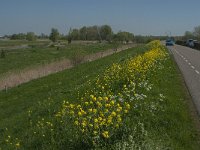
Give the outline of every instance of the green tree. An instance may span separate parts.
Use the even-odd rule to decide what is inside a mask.
[[[49,36],[43,33],[42,33],[37,37],[40,39],[48,39],[49,37]]]
[[[116,41],[117,40],[121,42],[127,42],[135,40],[134,39],[134,35],[132,33],[119,31],[114,37]]]
[[[187,40],[188,39],[192,39],[194,36],[192,32],[188,31],[186,31],[184,35],[184,39]]]
[[[26,34],[22,33],[17,33],[19,34],[15,34],[11,35],[10,39],[13,40],[25,40],[26,38]]]
[[[102,40],[111,41],[112,35],[113,34],[112,29],[109,25],[104,25],[100,27],[100,35]]]
[[[53,28],[51,30],[51,35],[50,33],[49,39],[53,42],[57,42],[59,39],[60,35],[57,29]]]
[[[82,27],[79,31],[81,41],[82,40],[87,40],[87,27],[83,26],[85,27]]]
[[[26,36],[26,39],[29,41],[35,41],[36,40],[36,36],[34,32],[28,32]]]
[[[77,29],[73,29],[71,33],[71,36],[72,40],[79,40],[80,35],[79,34],[79,30]]]
[[[98,26],[89,26],[91,27],[87,27],[87,40],[100,40],[98,32],[97,28],[98,30]]]

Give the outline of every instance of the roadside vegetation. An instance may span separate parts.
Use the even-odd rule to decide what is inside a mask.
[[[192,120],[186,103],[187,93],[183,87],[182,79],[174,63],[171,59],[165,47],[161,45],[159,41],[155,41],[143,46],[134,48],[91,62],[79,65],[72,69],[68,70],[33,81],[11,89],[6,93],[1,90],[0,95],[1,102],[0,105],[0,135],[0,147],[3,149],[148,149],[166,149],[195,150],[199,148],[199,136]]]

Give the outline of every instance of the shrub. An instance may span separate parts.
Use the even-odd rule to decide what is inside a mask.
[[[72,64],[75,66],[83,62],[84,60],[84,54],[80,52],[74,52],[72,57],[71,60]]]
[[[200,50],[200,43],[195,43],[194,46],[195,49]]]
[[[0,54],[1,58],[5,58],[6,57],[5,50],[1,50],[1,56]]]
[[[185,46],[185,41],[179,40],[178,41],[177,39],[176,44]]]

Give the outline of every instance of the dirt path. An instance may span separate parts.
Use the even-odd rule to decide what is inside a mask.
[[[22,70],[21,70],[18,72],[13,72],[5,74],[3,78],[0,79],[0,90],[6,89],[4,90],[6,90],[9,88],[17,86],[23,83],[29,82],[30,81],[34,79],[40,78],[54,73],[67,69],[74,67],[74,63],[70,60],[68,59],[65,59],[61,60],[46,64],[39,66],[35,68],[29,68]],[[117,49],[117,51],[116,51],[113,49],[111,49],[104,51],[88,55],[84,57],[81,63],[83,63],[89,61],[93,61],[109,55],[111,55],[114,53],[122,51],[136,46],[136,44],[130,44],[132,45],[128,45],[122,46],[123,47]]]

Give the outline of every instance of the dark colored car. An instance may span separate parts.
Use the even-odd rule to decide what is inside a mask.
[[[170,39],[169,39],[167,40],[166,41],[166,46],[173,46],[174,45],[174,41]]]

